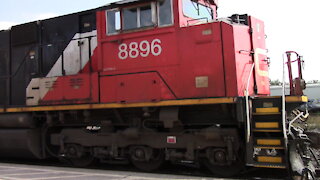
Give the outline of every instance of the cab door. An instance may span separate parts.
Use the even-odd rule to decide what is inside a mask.
[[[269,78],[269,71],[268,73],[269,66],[267,58],[267,52],[265,44],[265,39],[264,22],[260,20],[250,17],[250,23],[252,35],[251,34],[252,45],[254,53],[255,73],[255,81],[257,89],[257,94],[260,95],[269,95],[270,93]]]

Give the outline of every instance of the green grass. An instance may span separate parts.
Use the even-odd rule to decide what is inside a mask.
[[[320,130],[320,113],[314,113],[310,114],[308,121],[308,128],[309,130],[318,129]]]

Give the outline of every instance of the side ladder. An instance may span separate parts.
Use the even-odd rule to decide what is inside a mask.
[[[247,163],[249,166],[269,168],[280,168],[285,169],[288,165],[288,160],[286,136],[286,132],[284,132],[283,124],[282,99],[281,97],[260,97],[251,99],[252,103],[252,112],[250,116],[250,126],[249,124],[250,132],[247,144]]]

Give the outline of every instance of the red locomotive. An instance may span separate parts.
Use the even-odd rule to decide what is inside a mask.
[[[97,159],[103,162],[130,162],[139,168],[148,171],[159,168],[165,161],[204,164],[214,173],[224,176],[239,173],[246,166],[280,168],[288,168],[290,164],[288,155],[290,140],[287,136],[289,117],[282,117],[306,101],[306,97],[302,96],[302,75],[292,85],[295,91],[285,98],[286,103],[282,103],[282,97],[270,97],[268,70],[268,60],[266,54],[264,23],[256,18],[246,15],[236,15],[223,19],[217,19],[217,0],[125,0],[95,9],[50,19],[15,26],[0,33],[1,90],[0,101],[3,105],[0,116],[0,152],[1,156],[46,158],[52,156],[65,158],[80,166],[85,166]]]

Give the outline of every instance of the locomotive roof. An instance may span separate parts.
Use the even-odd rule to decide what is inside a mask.
[[[49,18],[38,20],[31,21],[23,23],[18,24],[11,26],[11,28],[5,29],[0,29],[0,33],[2,31],[6,31],[11,29],[13,27],[27,24],[31,23],[35,23],[40,21],[44,21],[52,19],[59,18],[66,16],[76,15],[78,14],[80,15],[85,14],[96,11],[97,10],[102,7],[98,7],[98,8],[91,9],[77,12],[66,14],[62,15]]]
[[[116,4],[120,5],[130,3],[141,1],[142,0],[121,0],[123,1],[118,1],[110,4]],[[149,0],[143,0],[146,1],[151,1]]]
[[[106,5],[106,6],[111,5],[121,5],[131,3],[137,2],[141,1],[139,2],[148,1],[153,1],[151,0],[122,0],[120,1],[114,2]],[[206,1],[213,4],[218,5],[218,0],[204,0]],[[196,1],[198,0],[194,0]]]

